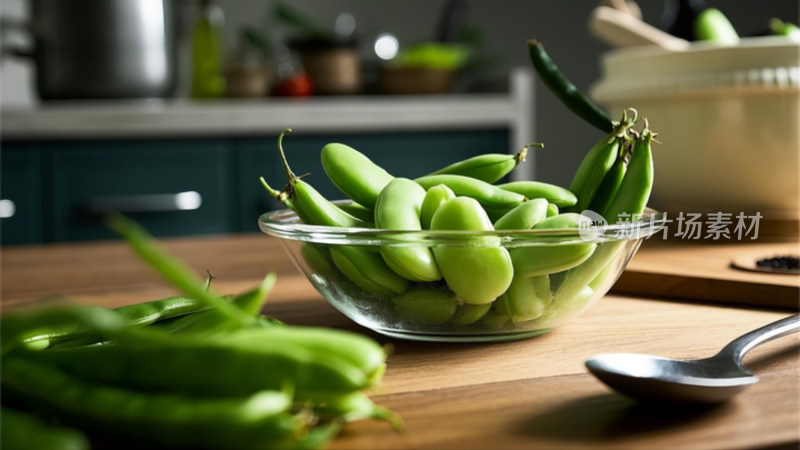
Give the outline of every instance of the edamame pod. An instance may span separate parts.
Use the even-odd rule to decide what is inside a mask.
[[[621,221],[625,217],[634,220],[644,211],[653,186],[653,165],[651,145],[654,136],[649,129],[645,129],[635,141],[628,168],[615,196],[603,214],[607,221],[613,224]]]
[[[438,325],[448,322],[454,315],[458,306],[457,296],[450,290],[445,287],[429,283],[419,285],[393,298],[394,310],[398,317],[415,324],[426,325]]]
[[[423,188],[428,189],[439,184],[443,184],[450,188],[457,196],[463,196],[470,197],[478,201],[482,205],[488,208],[499,209],[510,209],[520,204],[526,200],[525,196],[520,194],[505,190],[495,185],[476,179],[460,175],[440,174],[442,175],[430,175],[415,179]]]
[[[577,201],[576,196],[569,190],[562,187],[547,183],[534,181],[516,181],[498,185],[500,188],[523,195],[528,199],[545,198],[551,203],[559,207],[565,207],[574,205]]]
[[[381,191],[394,177],[373,162],[364,154],[346,145],[339,143],[329,143],[322,148],[321,155],[321,161],[324,170],[335,186],[344,194],[355,202],[368,207],[373,207],[377,201]]]
[[[535,224],[541,221],[546,217],[548,206],[548,201],[543,198],[537,198],[523,203],[513,209],[504,215],[494,223],[494,230],[527,230],[533,228]]]
[[[549,306],[552,299],[552,294],[550,288],[550,279],[548,275],[529,277],[516,275],[509,288],[495,303],[495,307],[497,311],[510,317],[513,322],[523,322],[535,319],[541,316]]]
[[[461,175],[481,180],[490,183],[494,183],[506,176],[516,167],[522,162],[526,160],[528,148],[535,146],[543,147],[543,144],[537,143],[526,146],[515,155],[495,153],[479,155],[455,163],[431,173],[428,175],[450,174]]]
[[[465,303],[476,304],[490,303],[505,291],[511,283],[514,271],[508,251],[500,245],[499,238],[480,237],[475,246],[441,246],[433,249],[438,265],[449,288],[459,296]],[[455,230],[488,231],[493,230],[490,219],[477,200],[467,197],[456,197],[443,204],[434,214],[431,225],[431,230]]]
[[[430,229],[430,224],[434,213],[442,204],[456,196],[450,188],[443,184],[440,184],[429,188],[426,193],[420,210],[420,221],[423,229]]]
[[[394,178],[381,192],[375,207],[375,225],[380,229],[417,231],[422,229],[420,218],[420,211],[427,192],[420,185],[407,178]],[[382,256],[387,265],[397,274],[409,280],[423,282],[440,280],[442,276],[430,248],[425,246],[381,246],[380,251]]]
[[[378,296],[389,297],[404,292],[408,286],[408,281],[395,273],[387,266],[379,253],[373,252],[366,248],[340,245],[331,247],[330,254],[333,262],[337,269],[343,273],[348,279],[364,290]]]

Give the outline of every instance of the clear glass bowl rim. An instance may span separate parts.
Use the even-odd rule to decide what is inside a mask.
[[[653,210],[648,208],[639,219],[611,225],[594,225],[578,229],[572,228],[487,231],[439,230],[394,230],[371,228],[353,228],[302,224],[292,209],[279,209],[262,214],[258,220],[261,231],[268,235],[291,240],[325,244],[362,245],[422,245],[426,246],[445,245],[472,245],[484,238],[490,238],[497,246],[497,238],[505,246],[550,245],[575,243],[623,241],[647,238],[662,229],[667,224],[666,213]],[[348,202],[340,200],[333,203]]]

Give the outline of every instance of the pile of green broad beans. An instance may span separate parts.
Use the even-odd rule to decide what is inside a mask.
[[[188,266],[160,249],[142,227],[118,215],[109,222],[147,263],[186,295],[113,309],[71,303],[18,311],[2,317],[2,449],[85,449],[97,442],[114,445],[180,448],[270,449],[319,448],[335,437],[343,422],[369,418],[386,420],[399,429],[401,423],[398,416],[372,402],[367,392],[381,380],[386,364],[386,349],[361,334],[331,329],[288,325],[261,314],[262,306],[276,280],[271,273],[256,288],[235,296],[218,296]]]
[[[292,130],[286,129],[278,138],[278,151],[287,181],[282,191],[271,186],[264,178],[260,180],[269,193],[294,211],[303,224],[333,227],[429,233],[434,243],[416,242],[405,245],[344,245],[337,243],[303,242],[299,252],[316,287],[340,309],[372,311],[369,315],[382,317],[383,326],[411,331],[445,333],[488,333],[549,328],[581,310],[609,278],[619,273],[612,268],[627,243],[623,240],[594,241],[578,239],[578,228],[601,215],[611,224],[637,218],[644,211],[652,184],[651,132],[645,120],[643,130],[633,129],[640,122],[634,110],[608,125],[612,131],[587,152],[568,188],[537,181],[502,182],[524,159],[526,148],[518,154],[483,154],[413,178],[396,177],[359,151],[343,143],[330,143],[321,148],[321,161],[326,175],[351,202],[330,201],[291,170],[282,141]],[[508,244],[501,239],[527,230],[570,234],[576,239],[551,245],[532,237]],[[475,232],[473,239],[453,245],[436,238],[436,233],[455,231]]]

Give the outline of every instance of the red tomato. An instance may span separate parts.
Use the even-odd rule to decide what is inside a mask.
[[[310,77],[306,74],[302,73],[298,73],[280,82],[275,89],[275,95],[293,97],[306,97],[313,94],[313,86]]]

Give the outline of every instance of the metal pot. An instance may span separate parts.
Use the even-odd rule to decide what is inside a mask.
[[[32,0],[31,25],[34,44],[32,55],[36,66],[36,84],[39,95],[43,100],[119,98],[154,98],[170,96],[175,84],[175,50],[170,0]]]

